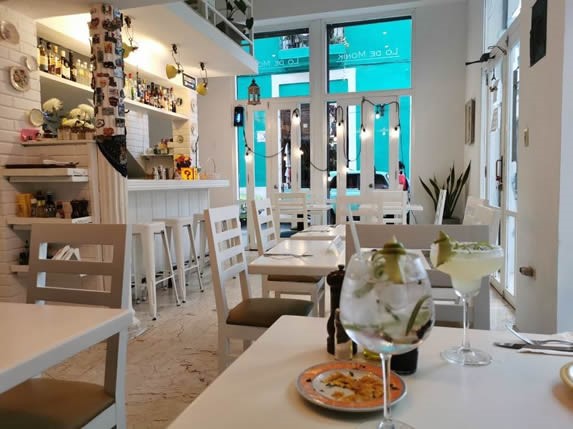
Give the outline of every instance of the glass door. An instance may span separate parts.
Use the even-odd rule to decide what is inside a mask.
[[[383,97],[372,97],[367,99],[357,98],[339,100],[328,104],[329,151],[328,162],[330,170],[334,166],[333,157],[336,161],[336,171],[329,171],[329,181],[327,189],[327,197],[334,200],[337,194],[354,195],[368,195],[368,193],[386,189],[397,189],[399,185],[399,171],[400,135],[401,129],[398,115],[397,98]]]
[[[510,304],[514,305],[515,299],[516,245],[516,233],[518,193],[517,173],[518,165],[517,153],[519,110],[519,63],[520,47],[515,24],[508,39],[509,45],[507,55],[499,55],[499,59],[487,70],[487,113],[486,178],[486,199],[491,206],[499,208],[501,215],[499,240],[505,251],[505,263],[501,270],[491,277],[493,286],[502,294]]]
[[[286,102],[269,102],[267,116],[268,120],[267,125],[269,132],[269,147],[267,157],[267,193],[276,192],[289,192],[308,191],[310,187],[310,103]]]

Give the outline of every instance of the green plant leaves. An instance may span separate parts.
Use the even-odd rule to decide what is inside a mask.
[[[453,216],[457,203],[468,180],[471,168],[471,161],[461,175],[457,178],[455,166],[453,163],[448,175],[440,186],[438,181],[435,176],[432,178],[428,179],[430,186],[426,184],[422,178],[419,178],[423,188],[433,201],[434,209],[437,209],[438,198],[441,189],[446,189],[447,191],[446,199],[444,209],[444,218],[450,218]]]

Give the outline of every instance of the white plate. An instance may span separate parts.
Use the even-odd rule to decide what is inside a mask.
[[[38,127],[42,126],[44,121],[44,117],[42,111],[38,109],[33,109],[29,111],[28,117],[29,121],[33,126]]]
[[[29,72],[25,67],[21,66],[12,66],[9,71],[10,75],[10,81],[13,87],[17,90],[21,91],[25,91],[29,90],[30,86],[30,76]]]
[[[339,373],[353,380],[359,380],[365,377],[373,377],[381,382],[381,367],[361,362],[345,361],[331,361],[308,368],[299,375],[296,382],[297,389],[303,398],[316,405],[332,410],[352,412],[369,412],[383,409],[383,400],[382,395],[375,399],[366,399],[359,401],[352,401],[344,399],[356,393],[354,390],[334,385],[328,379],[335,374]],[[395,373],[391,371],[390,382],[390,405],[396,403],[406,395],[406,385],[402,378]]]
[[[24,59],[24,63],[27,68],[30,72],[33,72],[38,70],[38,64],[36,58],[28,55],[23,57]]]
[[[13,44],[18,44],[20,40],[19,34],[17,28],[11,23],[7,21],[0,21],[0,37],[5,40]]]

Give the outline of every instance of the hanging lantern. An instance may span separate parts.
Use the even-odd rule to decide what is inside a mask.
[[[254,78],[248,88],[248,104],[252,105],[256,105],[260,104],[260,88],[256,82]]]

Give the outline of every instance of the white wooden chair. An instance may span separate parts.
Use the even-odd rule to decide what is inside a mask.
[[[298,225],[302,225],[302,229],[306,229],[309,225],[309,219],[307,205],[307,193],[303,192],[276,192],[271,194],[272,206],[276,225],[280,235],[280,223],[289,223],[292,230],[297,229]],[[292,235],[290,233],[286,233],[284,237]]]
[[[262,296],[266,298],[270,297],[270,293],[274,292],[275,298],[281,298],[281,294],[298,295],[309,295],[313,304],[312,316],[317,316],[324,317],[325,313],[325,282],[324,277],[316,276],[286,275],[264,275],[262,279]],[[255,224],[258,253],[262,255],[278,243],[278,236],[272,213],[271,203],[269,199],[263,200],[255,200],[251,201],[251,210]]]
[[[32,226],[27,297],[27,303],[47,302],[102,306],[113,308],[128,308],[130,296],[130,267],[126,241],[131,238],[126,225],[45,225],[37,224]],[[121,332],[108,339],[107,344],[104,382],[103,386],[91,383],[59,380],[41,377],[31,379],[0,395],[0,428],[126,428],[125,403],[125,377],[127,332]],[[103,262],[47,259],[48,243],[63,243],[78,247],[82,245],[103,245]],[[104,290],[66,288],[46,285],[47,273],[70,274],[82,278],[82,284],[88,283],[86,275],[105,276],[104,281],[92,282]],[[109,252],[109,246],[113,246],[113,252]],[[50,275],[50,284],[54,284]]]
[[[336,224],[343,224],[347,222],[350,216],[349,207],[355,207],[352,211],[352,215],[359,218],[359,222],[368,222],[375,223],[380,222],[383,216],[383,205],[382,192],[374,192],[368,195],[347,195],[339,194],[336,198]]]
[[[356,225],[360,246],[367,248],[380,248],[395,236],[406,248],[415,249],[429,249],[431,244],[438,236],[440,231],[444,231],[454,239],[461,241],[486,241],[488,237],[488,228],[484,225],[395,225],[365,224],[361,223]],[[451,285],[451,280],[449,276],[439,271],[433,269],[428,271],[436,310],[436,322],[444,324],[461,323],[463,309]],[[483,276],[481,285],[480,292],[473,300],[468,313],[473,328],[480,329],[490,329],[489,276]],[[353,240],[346,239],[346,256],[347,262],[355,250]],[[347,226],[347,237],[351,237],[349,226]]]
[[[490,206],[483,200],[472,197],[468,197],[463,222],[464,225],[487,225],[489,229],[488,243],[495,244],[497,243],[501,218],[501,213],[499,209]]]
[[[227,206],[205,210],[205,220],[211,260],[212,279],[218,318],[218,349],[219,371],[224,370],[229,362],[234,357],[230,353],[230,339],[242,339],[244,348],[257,338],[282,315],[293,315],[306,316],[310,314],[313,304],[308,301],[293,299],[251,298],[250,290],[247,279],[247,267],[242,240],[238,206]],[[238,278],[241,290],[242,301],[230,309],[225,289],[234,278]]]
[[[385,190],[376,192],[382,194],[383,204],[383,224],[407,224],[408,202],[408,191],[401,191]]]
[[[434,223],[436,225],[441,225],[443,220],[443,216],[447,194],[447,190],[445,189],[441,189],[438,198]]]

